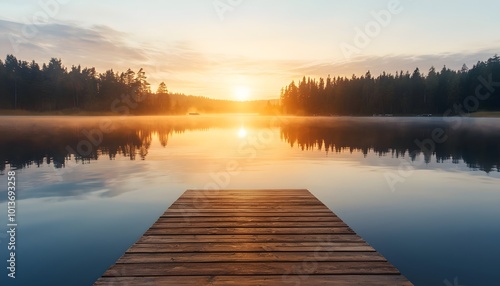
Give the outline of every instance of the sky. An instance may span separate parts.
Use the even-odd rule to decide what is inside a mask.
[[[425,73],[432,66],[460,69],[464,63],[471,67],[480,60],[485,60],[500,52],[500,16],[500,1],[492,0],[475,1],[385,0],[183,0],[106,1],[45,0],[0,0],[0,58],[13,53],[18,59],[46,63],[53,57],[62,59],[64,66],[96,67],[100,73],[110,69],[121,72],[130,68],[135,71],[144,67],[153,92],[163,80],[170,91],[223,99],[267,99],[278,98],[282,87],[303,77],[315,77],[364,75],[369,69],[373,76],[383,72],[412,71],[417,67]]]

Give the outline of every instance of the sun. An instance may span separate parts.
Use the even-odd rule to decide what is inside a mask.
[[[235,99],[239,101],[245,101],[249,100],[250,96],[250,92],[251,93],[249,88],[245,86],[239,86],[235,88],[234,93]]]
[[[247,129],[246,131],[245,127],[242,126],[238,131],[238,137],[241,138],[245,138],[247,135]]]

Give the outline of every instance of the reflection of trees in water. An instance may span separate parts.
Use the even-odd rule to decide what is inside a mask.
[[[81,140],[86,140],[82,136],[71,134],[76,130],[70,130],[73,132],[65,132],[52,138],[46,136],[33,138],[28,137],[18,141],[0,142],[0,169],[4,171],[6,163],[16,168],[24,168],[33,165],[39,166],[44,163],[51,164],[58,168],[62,167],[70,154],[66,148],[68,146],[75,150]],[[105,136],[102,143],[96,148],[94,145],[89,154],[82,156],[76,154],[75,159],[78,163],[87,163],[92,160],[96,160],[99,156],[108,155],[112,160],[118,154],[129,157],[135,158],[134,149],[141,145],[141,140],[133,134],[110,134]]]
[[[469,168],[484,170],[485,172],[500,171],[500,134],[497,129],[483,128],[474,124],[465,124],[460,128],[456,129],[442,121],[434,121],[422,124],[408,123],[393,121],[389,124],[385,122],[351,121],[350,120],[323,124],[317,121],[307,121],[295,122],[283,125],[281,131],[281,138],[293,147],[297,146],[303,150],[309,150],[318,149],[327,152],[346,152],[361,151],[365,156],[370,152],[383,156],[389,155],[396,157],[410,156],[411,160],[415,160],[417,155],[423,155],[425,162],[430,163],[434,155],[435,160],[440,163],[450,160],[454,163],[459,163],[462,159]],[[428,143],[432,139],[431,135],[435,128],[442,128],[448,138],[442,143],[434,142],[435,146],[425,144],[424,148],[419,147],[415,141]]]
[[[289,143],[293,147],[297,146],[304,150],[319,149],[328,152],[346,152],[361,151],[365,155],[371,152],[384,156],[402,157],[411,155],[413,161],[417,155],[423,155],[427,163],[434,159],[439,162],[451,160],[454,164],[463,161],[472,169],[480,169],[487,172],[500,170],[500,128],[497,121],[492,121],[486,124],[475,125],[474,121],[464,120],[462,128],[455,130],[449,125],[438,119],[397,119],[309,118],[288,118],[280,124],[282,140]],[[189,130],[207,131],[211,128],[235,128],[243,122],[232,118],[200,118],[181,117],[165,119],[145,119],[115,120],[115,129],[109,133],[104,133],[100,144],[93,146],[88,154],[76,154],[67,150],[77,150],[78,143],[88,139],[82,131],[100,130],[97,122],[84,123],[42,124],[35,126],[29,120],[19,127],[0,126],[0,133],[9,135],[0,138],[0,171],[5,170],[7,163],[16,168],[25,168],[33,165],[52,164],[57,168],[62,168],[71,157],[78,163],[88,163],[101,157],[106,156],[113,161],[118,155],[133,160],[146,158],[154,137],[158,138],[161,146],[166,147],[171,137]],[[433,152],[418,147],[414,140],[428,140],[436,127],[442,128],[448,138],[443,144],[436,143]],[[256,117],[244,122],[246,126],[260,129],[274,126],[270,122],[276,118]]]
[[[181,134],[188,130],[207,131],[211,128],[233,128],[235,123],[246,121],[245,117],[225,117],[212,116],[208,117],[181,117],[136,117],[121,118],[117,117],[107,118],[59,118],[55,117],[41,120],[30,118],[10,118],[11,122],[4,121],[0,123],[0,134],[9,134],[0,138],[0,171],[5,170],[7,164],[15,168],[25,168],[33,165],[52,164],[57,168],[62,168],[68,160],[72,158],[78,163],[88,163],[103,156],[108,156],[112,161],[118,156],[127,157],[134,161],[136,158],[145,159],[151,146],[154,136],[158,137],[161,146],[166,147],[171,136],[177,134]],[[78,144],[83,141],[92,141],[84,135],[84,131],[92,133],[102,132],[102,142],[93,146],[87,154],[86,149],[81,152],[78,148]],[[269,127],[269,120],[264,117],[251,119],[256,128]],[[109,120],[113,123],[114,129],[109,133],[103,133],[100,124]]]
[[[79,143],[83,141],[90,141],[82,132],[86,130],[99,130],[97,126],[91,126],[54,129],[50,128],[39,130],[34,134],[25,134],[22,136],[11,136],[0,139],[0,170],[3,171],[8,163],[15,168],[25,168],[33,165],[39,166],[45,163],[52,164],[57,168],[62,168],[72,156],[77,163],[88,163],[101,157],[106,156],[113,160],[118,156],[128,157],[129,159],[134,160],[138,157],[144,160],[152,143],[154,134],[158,136],[160,143],[163,147],[167,146],[170,136],[174,133],[184,132],[184,129],[168,125],[163,125],[153,126],[148,124],[144,124],[140,126],[123,126],[109,133],[103,133],[102,142],[96,146],[92,144],[92,149],[78,149]]]

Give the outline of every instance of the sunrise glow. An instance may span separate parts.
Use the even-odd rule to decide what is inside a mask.
[[[315,77],[364,75],[369,69],[374,77],[383,72],[412,71],[417,67],[424,73],[433,65],[439,71],[444,65],[455,70],[460,69],[465,62],[469,68],[479,61],[498,53],[499,36],[490,31],[500,23],[497,13],[500,4],[496,1],[485,1],[480,5],[472,1],[451,5],[447,3],[378,0],[349,2],[323,1],[316,3],[305,1],[276,1],[271,4],[251,1],[156,1],[139,9],[134,1],[102,1],[90,0],[83,3],[71,1],[47,1],[25,0],[22,5],[11,1],[0,1],[0,49],[3,54],[13,54],[20,59],[45,63],[52,57],[61,58],[66,67],[79,66],[95,67],[101,73],[110,69],[121,72],[130,69],[136,72],[143,67],[153,91],[164,81],[169,91],[229,100],[265,100],[278,98],[282,86],[305,76]],[[129,12],[140,10],[140,24],[129,20]],[[222,3],[223,9],[214,7],[213,3]],[[43,22],[43,25],[30,25],[33,21]],[[96,11],[110,11],[114,13],[96,13]],[[462,21],[465,14],[469,21]],[[157,27],[176,27],[162,29]]]
[[[238,134],[237,132],[239,138],[245,138],[247,135],[247,130],[243,127],[242,127],[238,130]]]
[[[239,86],[235,88],[234,94],[235,100],[240,101],[247,101],[250,99],[250,95],[251,93],[249,88],[245,86]]]

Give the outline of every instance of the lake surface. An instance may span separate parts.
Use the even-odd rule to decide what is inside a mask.
[[[133,244],[186,189],[223,188],[243,189],[306,188],[319,198],[416,285],[500,285],[500,119],[436,118],[265,117],[232,115],[228,116],[151,117],[108,118],[104,117],[0,117],[0,195],[1,285],[90,285]],[[7,177],[10,170],[16,170],[17,193],[16,280],[7,278]],[[238,172],[227,172],[236,165]]]

